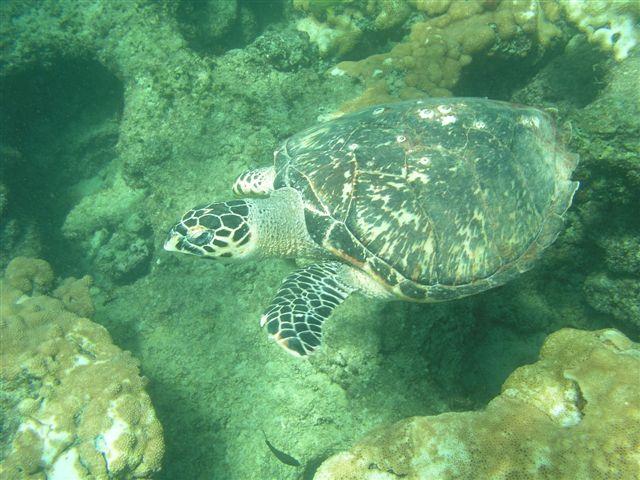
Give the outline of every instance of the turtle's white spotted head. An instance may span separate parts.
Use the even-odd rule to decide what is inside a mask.
[[[185,213],[180,221],[172,227],[164,246],[165,250],[186,253],[208,258],[224,260],[235,260],[256,259],[270,257],[282,257],[311,256],[321,250],[310,238],[305,222],[304,209],[300,193],[293,188],[283,187],[262,198],[248,198],[215,203],[194,208]]]
[[[185,213],[180,221],[172,227],[163,248],[168,251],[175,251],[215,259],[245,259],[250,257],[255,253],[256,247],[255,236],[249,221],[251,205],[251,200],[233,200],[226,202],[214,203],[194,208]]]

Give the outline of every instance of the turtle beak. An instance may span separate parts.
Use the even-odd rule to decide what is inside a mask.
[[[172,252],[180,252],[181,250],[179,247],[183,236],[179,234],[172,228],[164,244],[164,250]]]
[[[188,230],[180,222],[171,228],[165,241],[164,246],[164,250],[172,252],[181,252],[186,253],[185,250],[189,250],[189,253],[195,253],[186,248],[185,239],[188,233]]]
[[[196,255],[201,257],[204,253],[200,247],[193,245],[189,239],[189,232],[182,224],[178,224],[171,229],[164,244],[164,250],[172,252],[176,252]]]

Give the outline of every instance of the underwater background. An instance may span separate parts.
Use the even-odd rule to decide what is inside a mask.
[[[2,285],[0,409],[0,478],[312,479],[385,478],[637,478],[640,474],[640,349],[640,247],[640,7],[637,1],[375,0],[5,0],[0,3],[0,267],[6,270]],[[306,361],[285,354],[259,327],[259,318],[284,277],[297,267],[293,260],[219,264],[163,251],[166,233],[184,211],[200,203],[229,199],[234,178],[249,168],[270,165],[274,149],[287,137],[328,117],[370,105],[425,96],[487,97],[544,108],[554,113],[580,163],[573,176],[581,185],[565,218],[565,229],[534,268],[507,285],[472,297],[440,304],[381,303],[354,294],[325,324],[322,350]],[[299,468],[284,464],[264,440],[299,461]]]

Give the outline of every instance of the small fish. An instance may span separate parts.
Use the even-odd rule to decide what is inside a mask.
[[[297,467],[301,465],[299,461],[293,457],[282,451],[273,446],[267,438],[266,433],[262,430],[264,436],[265,442],[268,447],[278,460],[287,465]]]

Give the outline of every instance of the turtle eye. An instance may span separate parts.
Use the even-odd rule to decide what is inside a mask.
[[[190,243],[197,246],[201,246],[205,245],[209,243],[212,237],[212,232],[207,230],[200,230],[189,234],[187,238]]]

